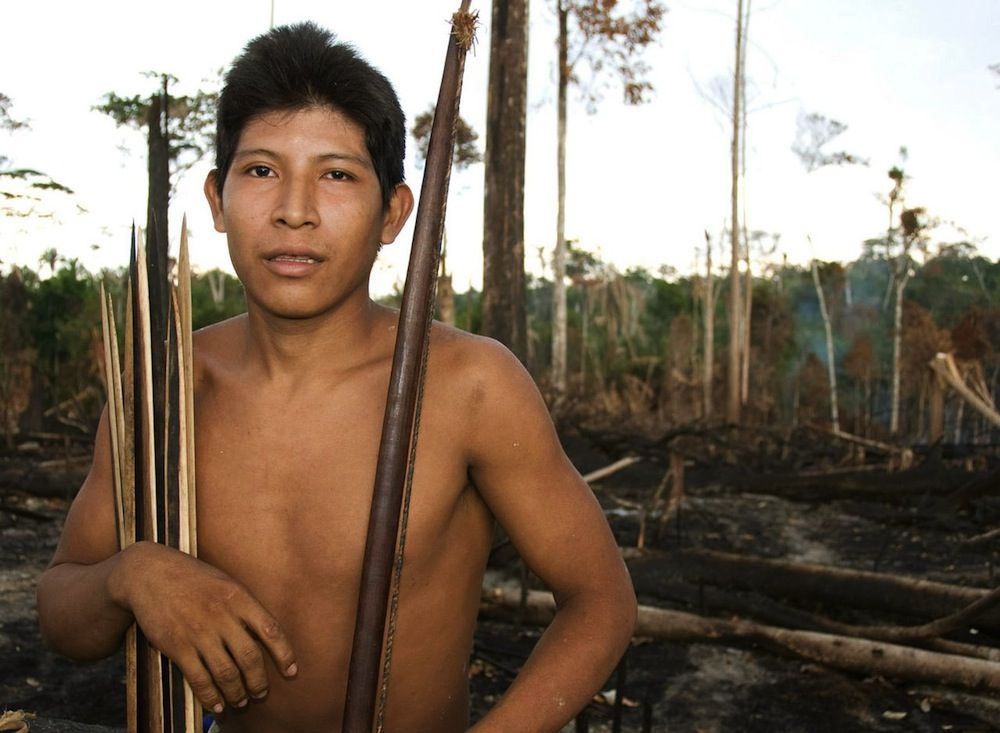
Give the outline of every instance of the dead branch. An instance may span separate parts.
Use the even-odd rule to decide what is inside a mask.
[[[949,616],[987,596],[988,590],[952,585],[928,580],[907,578],[881,573],[840,568],[815,564],[756,558],[705,550],[680,550],[670,556],[671,567],[684,578],[713,585],[751,589],[782,597],[811,599],[890,612],[921,619],[938,619]],[[979,626],[990,631],[1000,631],[1000,612],[995,609],[984,611],[979,618]]]
[[[1000,539],[1000,527],[987,532],[964,539],[963,544],[973,545],[984,544],[988,543],[994,540]]]
[[[1000,605],[1000,588],[997,588],[956,612],[930,622],[915,626],[865,626],[845,624],[828,619],[824,625],[826,630],[841,634],[885,641],[905,641],[934,638],[944,636],[970,624],[988,611]]]
[[[679,581],[669,581],[656,588],[655,597],[675,604],[679,603],[704,615],[709,614],[725,616],[736,615],[770,625],[876,639],[880,638],[862,632],[866,627],[857,626],[852,628],[823,616],[784,604],[769,597],[752,591],[734,591]],[[914,645],[944,653],[1000,662],[1000,649],[991,647],[935,638],[914,639]]]
[[[966,384],[955,363],[953,355],[949,353],[938,353],[929,364],[932,369],[968,403],[994,425],[1000,427],[1000,414],[993,405],[989,403]]]
[[[620,471],[643,460],[640,456],[627,456],[609,465],[591,472],[583,476],[583,480],[589,484],[595,483],[600,480]]]
[[[635,635],[661,640],[717,643],[756,642],[810,661],[855,673],[874,674],[914,681],[930,681],[973,689],[1000,691],[1000,663],[913,648],[894,644],[830,634],[773,627],[742,620],[710,619],[687,613],[640,605]],[[486,616],[507,618],[520,603],[520,593],[514,589],[492,588],[484,591],[481,612]],[[550,593],[532,590],[528,595],[524,620],[546,625],[555,615],[555,601]]]
[[[911,690],[912,693],[925,699],[933,706],[950,710],[960,714],[974,717],[988,724],[994,728],[1000,728],[1000,701],[992,697],[938,687],[916,687]]]

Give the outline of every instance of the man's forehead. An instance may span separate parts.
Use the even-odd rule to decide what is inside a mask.
[[[314,106],[287,110],[273,110],[261,113],[250,118],[242,130],[234,157],[240,157],[250,154],[268,154],[276,156],[290,152],[307,152],[312,158],[354,160],[372,168],[372,162],[366,143],[364,129],[347,115],[335,108],[327,106]]]

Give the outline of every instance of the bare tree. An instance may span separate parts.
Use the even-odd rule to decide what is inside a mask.
[[[830,416],[832,428],[835,432],[840,432],[840,428],[837,393],[836,366],[831,320],[823,290],[817,261],[814,257],[811,264],[812,275],[818,299],[821,317],[824,325],[826,344],[828,373]]]
[[[707,229],[704,233],[706,245],[706,266],[702,304],[704,324],[703,335],[704,340],[703,345],[704,360],[703,367],[703,416],[706,421],[711,419],[713,411],[714,344],[714,318],[717,288],[714,283],[712,265],[712,241]]]
[[[890,276],[885,299],[886,306],[891,298],[893,305],[891,391],[890,418],[890,434],[898,434],[900,413],[903,297],[906,286],[913,274],[913,260],[910,253],[911,246],[918,240],[924,225],[918,220],[924,209],[903,209],[899,215],[900,227],[896,227],[896,211],[905,205],[905,183],[907,176],[900,164],[888,170],[888,176],[893,184],[884,201],[887,207],[889,217],[885,240],[886,256],[890,264]],[[899,152],[901,164],[906,161],[907,151],[903,146]]]
[[[466,120],[460,116],[456,119],[455,132],[455,144],[453,156],[453,170],[458,172],[483,159],[477,144],[478,134]],[[443,229],[441,253],[436,291],[437,314],[441,321],[449,325],[455,325],[454,289],[452,283],[452,278],[447,269],[446,261],[447,249],[447,232]],[[415,118],[411,131],[417,146],[417,159],[420,166],[426,160],[435,110],[432,103],[429,108]]]
[[[741,318],[742,306],[740,294],[741,283],[739,270],[740,248],[739,204],[741,131],[743,119],[745,74],[745,43],[744,26],[746,21],[743,0],[737,0],[737,14],[733,87],[731,157],[731,248],[729,294],[729,349],[727,367],[727,395],[726,420],[730,423],[738,423],[740,418],[741,398]]]
[[[485,164],[484,235],[483,243],[484,263],[482,305],[482,332],[504,343],[525,363],[528,356],[527,317],[525,303],[524,244],[524,194],[527,100],[528,0],[494,0],[492,7]]]
[[[52,213],[44,213],[35,208],[42,192],[51,191],[72,194],[72,190],[43,173],[32,168],[15,168],[10,165],[10,159],[0,153],[0,181],[3,185],[0,189],[0,214],[5,216],[24,217],[30,216],[43,217],[51,217]],[[7,131],[11,132],[30,129],[28,122],[17,119],[11,115],[12,100],[5,94],[0,93],[0,131]]]
[[[824,149],[833,140],[847,130],[847,125],[816,113],[799,116],[797,136],[791,150],[798,156],[808,173],[827,166],[856,164],[867,165],[868,161],[857,155],[844,151],[828,152]],[[836,364],[831,319],[824,294],[817,262],[813,259],[811,268],[825,331],[827,356],[830,417],[833,429],[839,432],[840,428],[838,405],[838,395],[836,377]],[[851,300],[849,278],[845,275],[845,294],[849,305]]]
[[[810,113],[799,117],[797,124],[797,135],[791,149],[799,158],[809,173],[826,166],[852,164],[868,165],[868,160],[846,151],[828,152],[824,149],[830,142],[848,129],[846,124],[817,113]]]
[[[168,237],[168,210],[172,189],[171,176],[179,176],[197,162],[211,150],[218,92],[199,90],[191,95],[173,95],[169,88],[178,82],[177,78],[165,73],[146,72],[145,76],[157,80],[157,90],[149,95],[122,96],[114,92],[108,92],[94,110],[108,115],[120,126],[130,127],[147,134],[148,196],[147,231],[156,237],[156,241],[164,244],[157,249],[166,257]],[[166,269],[165,259],[157,265]]]
[[[924,238],[927,224],[924,218],[926,212],[922,206],[903,210],[900,214],[901,237],[898,251],[892,259],[891,282],[894,303],[893,324],[892,399],[891,397],[890,433],[897,434],[899,429],[901,392],[901,362],[903,319],[903,299],[905,289],[914,273],[914,260],[911,254],[914,245],[920,243]]]
[[[607,69],[621,81],[626,104],[640,104],[653,87],[645,77],[650,69],[637,55],[653,41],[659,31],[665,8],[656,0],[635,0],[630,12],[621,8],[625,3],[618,0],[555,0],[558,19],[558,81],[557,164],[558,192],[556,244],[553,260],[553,302],[552,385],[559,393],[566,389],[567,356],[566,315],[566,241],[565,234],[567,93],[570,83],[580,84],[580,80],[575,71],[581,62],[589,66],[595,78]],[[585,93],[591,109],[599,97],[599,90],[592,85]]]

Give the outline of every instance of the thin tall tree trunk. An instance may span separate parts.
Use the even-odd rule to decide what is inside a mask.
[[[892,386],[890,423],[890,433],[894,435],[899,432],[901,379],[901,351],[902,329],[902,311],[903,295],[909,276],[908,271],[898,275],[895,289],[893,329]]]
[[[566,251],[565,228],[566,170],[567,92],[570,72],[568,64],[568,9],[561,0],[556,0],[559,26],[558,47],[558,61],[557,166],[558,196],[555,252],[553,259],[553,312],[552,335],[552,387],[560,393],[566,390],[567,328],[565,277]]]
[[[704,328],[703,397],[703,416],[706,421],[712,419],[713,409],[714,344],[714,306],[715,302],[713,290],[712,254],[711,239],[706,229],[705,233],[706,247],[706,270],[703,306]]]
[[[828,371],[830,412],[832,430],[840,432],[837,392],[835,357],[831,323],[819,275],[817,263],[815,258],[812,262],[812,273],[820,308],[820,312],[824,325],[826,344]]]
[[[580,351],[580,389],[582,393],[586,394],[586,372],[588,333],[588,308],[587,287],[586,283],[581,283],[581,328]]]
[[[446,231],[442,236],[442,251],[435,295],[438,315],[442,323],[455,326],[455,301],[452,275],[448,272],[446,262]]]
[[[485,161],[484,235],[483,243],[484,261],[482,304],[482,332],[502,342],[524,363],[528,354],[524,264],[524,193],[527,101],[528,0],[494,0],[492,8]],[[471,329],[471,287],[467,326]]]
[[[869,367],[866,371],[864,381],[864,431],[862,435],[867,438],[871,432],[871,426],[873,402],[872,375],[871,369]]]
[[[740,318],[742,306],[740,295],[739,250],[739,162],[741,114],[741,102],[743,78],[742,52],[743,40],[743,0],[738,0],[735,52],[731,154],[731,219],[730,223],[731,243],[729,307],[729,346],[727,380],[727,400],[726,421],[732,424],[738,423],[740,418]]]
[[[749,246],[749,242],[746,236],[746,229],[744,225],[744,237],[745,245],[744,260],[746,270],[744,280],[744,308],[741,323],[742,346],[741,351],[741,405],[747,405],[749,398],[749,379],[750,371],[751,339],[752,287],[752,275]]]
[[[742,343],[741,350],[741,406],[747,406],[749,398],[750,350],[751,339],[750,335],[752,311],[752,277],[750,243],[747,222],[747,188],[746,177],[747,165],[746,161],[748,120],[745,77],[741,84],[741,135],[740,150],[741,170],[740,174],[741,182],[742,230],[744,249],[745,274],[744,291],[744,306],[741,328]],[[746,9],[743,22],[741,67],[744,78],[746,67],[746,55],[751,3],[751,0],[746,0]]]

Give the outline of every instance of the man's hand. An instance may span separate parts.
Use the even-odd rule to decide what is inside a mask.
[[[221,571],[184,553],[155,543],[139,542],[123,551],[120,562],[108,578],[108,592],[114,602],[132,613],[150,644],[171,659],[180,669],[203,707],[221,713],[226,705],[244,707],[250,698],[259,699],[267,695],[268,681],[263,650],[267,651],[282,676],[293,677],[297,671],[293,651],[278,623],[243,586]]]

